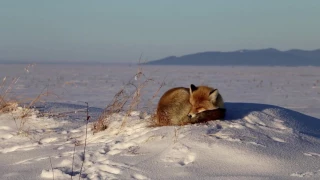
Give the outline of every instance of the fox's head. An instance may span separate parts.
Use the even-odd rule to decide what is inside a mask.
[[[192,84],[190,86],[190,98],[189,100],[192,106],[192,108],[188,115],[189,117],[193,117],[198,113],[208,110],[211,110],[219,108],[219,105],[222,103],[217,101],[222,101],[222,99],[219,93],[218,89],[214,89],[206,86],[198,86],[198,87]]]

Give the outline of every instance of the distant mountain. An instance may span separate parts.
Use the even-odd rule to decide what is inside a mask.
[[[214,65],[225,66],[229,65],[234,66],[240,65],[249,66],[320,66],[320,49],[311,51],[301,50],[296,49],[285,51],[281,51],[271,48],[266,49],[252,50],[241,50],[229,52],[221,52],[217,51],[196,53],[182,56],[181,57],[171,56],[158,60],[156,60],[145,63],[147,65]]]

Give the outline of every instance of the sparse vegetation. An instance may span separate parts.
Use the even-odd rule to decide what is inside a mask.
[[[18,107],[18,105],[17,101],[12,100],[8,97],[10,92],[12,91],[14,84],[16,84],[19,79],[20,78],[14,78],[9,82],[7,81],[7,77],[4,77],[0,85],[0,113],[5,113],[13,111]]]
[[[147,86],[149,82],[153,81],[153,79],[149,78],[147,78],[143,72],[141,67],[139,67],[137,72],[114,96],[111,102],[106,107],[93,125],[93,129],[94,133],[107,129],[110,122],[110,118],[112,114],[121,112],[121,111],[125,112],[126,117],[130,116],[130,115],[133,111],[137,109],[141,99],[141,91]],[[127,118],[124,118],[122,124],[121,123],[121,128],[125,126]]]
[[[41,102],[42,98],[42,97],[52,95],[54,94],[50,92],[49,91],[47,87],[43,89],[41,93],[36,97],[35,98],[27,99],[28,103],[25,103],[26,99],[21,98],[19,99],[20,96],[15,95],[13,91],[20,78],[20,76],[16,77],[15,77],[10,80],[6,77],[3,78],[1,83],[0,86],[0,113],[11,113],[14,118],[15,122],[18,132],[18,134],[28,134],[25,132],[25,125],[28,121],[28,117],[30,117],[34,111],[34,108],[35,104]],[[34,67],[34,64],[29,64],[28,66],[24,68],[24,73],[29,73],[31,67]],[[21,107],[18,115],[13,115],[12,111],[13,112],[17,110],[19,106]]]

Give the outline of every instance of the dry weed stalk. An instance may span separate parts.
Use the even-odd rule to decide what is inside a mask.
[[[179,127],[174,127],[174,133],[173,142],[176,143],[178,142],[178,137],[179,131],[181,128],[181,126],[177,126]]]
[[[49,156],[49,159],[52,172],[52,176],[53,180],[55,179],[54,173],[53,164],[52,166],[51,156]]]
[[[26,123],[28,122],[28,118],[26,118],[31,116],[34,109],[33,106],[34,108],[35,103],[40,102],[42,97],[44,96],[48,96],[48,91],[45,92],[42,92],[34,99],[27,105],[22,109],[22,112],[20,116],[19,117],[20,122],[19,126],[17,126],[19,132],[20,133],[24,133],[26,132],[25,127]],[[17,125],[17,121],[16,124]]]
[[[34,109],[35,104],[42,101],[42,97],[48,95],[48,91],[46,92],[42,92],[28,104],[24,106],[21,110],[21,114],[16,118],[14,114],[12,112],[12,117],[14,117],[14,119],[16,126],[18,130],[18,134],[28,134],[28,130],[29,131],[26,127],[26,125],[29,119],[28,117],[32,116],[33,112],[35,112]],[[19,120],[19,126],[17,120]],[[18,107],[18,102],[17,105]]]
[[[129,109],[127,110],[126,115],[120,127],[121,130],[124,126],[125,126],[127,121],[127,117],[130,116],[131,112],[135,110],[136,109],[138,109],[138,105],[140,104],[141,98],[141,93],[142,89],[146,87],[147,85],[152,79],[147,79],[140,83],[138,81],[138,85],[130,84],[135,87],[135,90],[132,96],[131,97],[131,101],[129,105]]]
[[[89,113],[89,106],[88,102],[84,102],[86,103],[86,109],[87,107],[86,114],[87,114],[86,121],[86,126],[85,137],[84,144],[83,157],[81,166],[79,176],[79,180],[80,180],[81,176],[84,163],[86,154],[87,140],[88,124],[90,118]]]
[[[105,130],[108,126],[110,123],[110,118],[112,114],[127,110],[126,113],[126,117],[129,116],[133,110],[137,108],[140,102],[141,92],[142,90],[152,79],[146,77],[142,71],[142,67],[139,67],[137,73],[116,93],[111,102],[112,103],[109,103],[93,125],[93,131],[94,133]],[[126,123],[126,118],[125,118],[121,125],[122,128]],[[134,87],[134,89],[131,88]]]
[[[18,107],[18,103],[15,101],[11,100],[10,101],[8,97],[9,93],[11,93],[12,90],[14,85],[18,82],[19,78],[13,78],[11,82],[7,85],[7,79],[8,78],[4,77],[1,84],[0,85],[0,113],[4,113],[13,111]]]
[[[23,133],[27,132],[24,129],[26,123],[28,119],[25,117],[28,117],[32,115],[34,105],[42,100],[42,97],[51,95],[55,95],[49,91],[47,87],[44,88],[40,94],[36,97],[32,99],[28,99],[22,100],[23,99],[16,100],[12,100],[12,91],[14,90],[14,86],[16,85],[20,78],[21,77],[15,77],[10,81],[8,82],[7,76],[6,78],[5,76],[0,84],[0,113],[6,113],[11,112],[17,127],[19,133]],[[20,115],[16,117],[15,116],[12,112],[17,109],[17,107],[22,104],[25,104]],[[33,64],[29,64],[28,66],[23,69],[27,73],[31,72],[28,70],[35,65]],[[20,121],[20,123],[17,122],[18,118]],[[27,104],[24,102],[29,102]]]
[[[153,94],[152,98],[148,100],[148,104],[147,109],[148,107],[147,111],[151,114],[151,118],[149,120],[149,127],[154,127],[159,126],[159,124],[156,119],[156,112],[155,112],[149,108],[153,107],[153,100],[158,96],[158,92],[159,93],[161,88],[166,84],[165,82],[166,76],[162,82],[161,82],[159,87],[155,93]]]
[[[54,94],[55,93],[49,91],[47,87],[45,87],[38,96],[33,99],[31,99],[31,100],[28,104],[24,106],[22,115],[21,116],[22,119],[26,118],[24,117],[29,117],[31,114],[33,107],[37,104],[35,103],[43,102],[42,98],[44,97],[53,96],[58,97],[58,95]]]
[[[9,94],[12,93],[13,88],[15,84],[19,81],[20,77],[15,77],[10,81],[8,82],[6,75],[2,80],[1,84],[0,85],[0,113],[11,112],[15,110],[18,106],[18,102],[14,100],[10,99]],[[34,64],[29,64],[28,66],[24,68],[25,72],[27,72],[28,73],[30,68],[34,66]]]

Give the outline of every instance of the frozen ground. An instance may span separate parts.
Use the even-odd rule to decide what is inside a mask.
[[[147,78],[153,79],[142,93],[142,104],[128,118],[122,113],[112,115],[112,122],[107,130],[93,135],[89,129],[85,157],[81,175],[82,179],[302,179],[320,179],[320,68],[314,67],[200,67],[178,66],[143,66],[143,71]],[[44,103],[37,103],[37,111],[62,116],[42,117],[36,112],[26,119],[27,123],[22,126],[18,117],[22,108],[12,113],[0,115],[0,135],[1,139],[0,152],[0,179],[70,179],[79,179],[81,164],[84,158],[83,145],[85,134],[85,102],[89,102],[91,122],[97,117],[102,110],[111,100],[117,91],[133,77],[138,68],[134,66],[68,65],[36,65],[25,70],[26,65],[0,65],[0,78],[20,77],[9,96],[24,103],[29,102],[41,93],[50,92],[48,97],[43,97]],[[192,83],[197,85],[204,84],[218,88],[226,102],[227,116],[225,121],[215,121],[204,124],[189,125],[181,127],[161,127],[153,128],[147,127],[148,116],[141,118],[140,111],[151,112],[155,107],[159,97],[153,98],[151,105],[149,101],[162,82],[166,83],[160,90],[160,95],[170,88],[178,86],[188,86]],[[125,118],[127,123],[123,128],[119,128]]]

